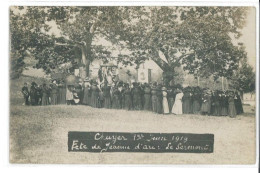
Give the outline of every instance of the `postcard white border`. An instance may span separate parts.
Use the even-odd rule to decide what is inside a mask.
[[[0,73],[1,77],[1,93],[2,98],[0,103],[1,107],[1,113],[0,117],[2,126],[0,131],[1,133],[0,147],[1,153],[1,169],[17,172],[19,171],[34,172],[59,171],[61,166],[62,172],[95,171],[107,172],[107,167],[114,168],[112,172],[120,171],[143,171],[147,172],[170,171],[169,168],[173,168],[177,171],[183,171],[183,168],[192,168],[185,171],[200,172],[229,172],[233,171],[240,172],[252,172],[257,171],[257,167],[259,164],[259,2],[256,0],[239,1],[235,0],[223,1],[213,0],[209,1],[203,0],[196,0],[190,1],[186,0],[170,1],[166,0],[162,1],[139,1],[135,0],[129,1],[120,1],[116,0],[112,1],[105,0],[101,1],[79,0],[76,1],[68,0],[51,1],[51,0],[44,1],[40,0],[32,0],[22,1],[17,0],[15,1],[2,1],[0,8],[2,23],[1,32],[1,48],[2,52]],[[96,6],[100,5],[105,6],[137,6],[141,5],[152,6],[222,6],[254,6],[256,9],[256,163],[253,165],[72,165],[68,164],[64,165],[34,165],[30,164],[22,165],[9,164],[9,67],[9,12],[9,6],[13,5],[28,6],[70,6],[74,5],[81,6]],[[143,170],[143,166],[148,169]],[[210,168],[218,168],[213,170]]]

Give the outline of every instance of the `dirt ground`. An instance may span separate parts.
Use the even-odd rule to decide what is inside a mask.
[[[141,111],[110,110],[108,109],[97,109],[86,106],[48,106],[44,107],[40,106],[36,107],[29,106],[13,105],[10,109],[10,163],[86,163],[93,164],[97,163],[108,164],[125,164],[129,163],[134,164],[255,164],[255,115],[251,113],[240,115],[233,119],[228,117],[219,117],[196,115],[160,115],[149,112]],[[188,133],[210,133],[215,134],[214,153],[206,154],[172,153],[92,153],[83,152],[79,153],[68,152],[67,140],[68,131],[99,131],[122,132],[134,132],[175,133],[179,132]],[[252,110],[249,106],[244,109]]]

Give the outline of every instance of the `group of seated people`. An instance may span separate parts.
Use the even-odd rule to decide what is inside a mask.
[[[81,104],[82,105],[87,105],[96,108],[118,109],[133,110],[142,110],[151,111],[160,114],[197,114],[219,116],[227,116],[234,117],[238,114],[243,113],[242,103],[238,92],[230,91],[211,90],[207,88],[193,87],[186,87],[184,88],[180,85],[170,86],[166,87],[156,82],[150,84],[146,83],[142,84],[137,82],[129,83],[125,83],[121,81],[114,82],[110,85],[106,82],[100,84],[94,80],[89,80],[87,79],[81,82],[78,82],[73,85],[69,85],[62,81],[53,80],[49,86],[46,84],[38,85],[33,81],[29,90],[27,82],[22,89],[22,91],[26,105],[56,105],[60,104],[75,105]]]

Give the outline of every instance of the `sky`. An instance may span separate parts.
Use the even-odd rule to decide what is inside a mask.
[[[256,60],[256,10],[254,7],[250,7],[247,18],[246,26],[242,29],[242,36],[238,40],[245,44],[247,55],[248,53],[248,63],[255,68]]]

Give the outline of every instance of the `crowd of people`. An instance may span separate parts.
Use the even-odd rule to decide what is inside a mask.
[[[243,113],[243,109],[241,99],[238,92],[231,91],[211,90],[207,88],[193,87],[187,87],[183,88],[181,85],[169,86],[167,87],[155,82],[150,84],[146,83],[142,84],[137,82],[129,83],[125,83],[121,81],[114,82],[110,85],[106,82],[100,85],[97,81],[85,79],[84,81],[80,81],[72,85],[65,84],[64,81],[55,80],[49,85],[46,84],[38,85],[33,81],[29,87],[27,83],[25,83],[22,91],[26,105],[56,105],[60,104],[75,105],[81,104],[82,105],[87,105],[96,108],[118,109],[133,110],[142,110],[151,111],[160,114],[199,114],[217,116],[227,116],[234,117],[238,114]]]

